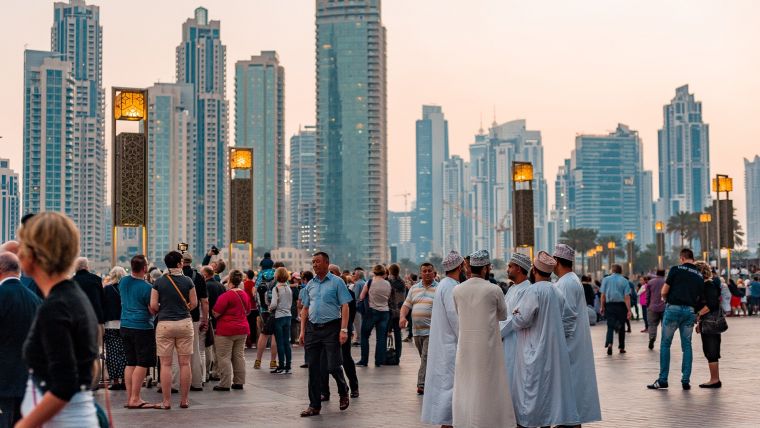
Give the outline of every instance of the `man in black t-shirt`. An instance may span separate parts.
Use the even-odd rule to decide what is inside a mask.
[[[203,383],[206,378],[206,368],[205,337],[208,329],[209,311],[209,305],[207,288],[203,276],[192,267],[192,256],[188,253],[183,253],[183,266],[182,270],[184,275],[192,279],[194,284],[198,300],[198,305],[191,313],[194,331],[193,352],[191,360],[192,378],[190,391],[203,391]]]
[[[668,387],[668,379],[670,360],[670,348],[675,331],[679,330],[681,345],[683,353],[681,382],[684,390],[690,390],[690,379],[692,364],[692,348],[691,341],[696,317],[695,313],[702,307],[704,288],[702,275],[694,264],[694,256],[692,250],[685,248],[680,251],[680,265],[672,267],[669,271],[661,293],[667,304],[663,317],[662,336],[660,354],[660,373],[658,378],[654,383],[646,386],[650,389],[660,389]]]

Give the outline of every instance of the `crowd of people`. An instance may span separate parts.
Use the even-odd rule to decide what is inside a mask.
[[[107,416],[94,399],[92,389],[126,390],[125,408],[170,410],[172,393],[179,395],[179,408],[189,408],[189,393],[210,387],[219,393],[246,388],[246,348],[257,348],[253,369],[260,370],[268,347],[270,374],[287,376],[293,372],[292,346],[304,346],[304,360],[300,367],[308,369],[308,405],[300,417],[319,416],[323,402],[330,400],[330,376],[336,382],[341,412],[360,394],[357,368],[370,365],[370,337],[375,334],[374,366],[399,365],[403,343],[413,343],[420,360],[416,382],[417,394],[422,395],[421,422],[448,427],[517,427],[574,426],[601,420],[590,327],[599,320],[607,321],[606,353],[612,355],[614,334],[618,334],[618,351],[623,354],[633,312],[643,317],[650,350],[654,349],[660,324],[660,373],[649,389],[668,388],[671,340],[678,329],[683,353],[681,385],[689,390],[692,361],[692,331],[700,334],[711,377],[701,388],[721,388],[719,368],[721,333],[727,329],[726,316],[739,315],[743,301],[734,290],[745,288],[747,315],[756,314],[760,303],[760,278],[754,277],[741,287],[722,280],[706,262],[696,261],[690,249],[681,250],[680,265],[632,280],[622,275],[622,266],[612,265],[610,274],[597,283],[574,274],[575,249],[559,243],[552,254],[540,250],[534,258],[514,252],[506,268],[508,283],[496,283],[488,250],[479,250],[465,257],[453,250],[441,261],[442,272],[429,262],[421,263],[418,275],[401,276],[399,265],[375,265],[367,276],[363,268],[340,270],[324,251],[313,254],[311,270],[291,272],[267,253],[256,270],[229,269],[213,246],[198,265],[187,252],[170,251],[163,257],[163,270],[140,254],[131,258],[128,270],[116,266],[103,278],[91,272],[86,258],[78,257],[79,231],[67,216],[53,212],[24,217],[17,242],[9,240],[0,247],[0,426],[108,426]],[[157,380],[163,399],[155,404],[144,400],[140,392]],[[360,347],[358,362],[351,353],[353,346]]]

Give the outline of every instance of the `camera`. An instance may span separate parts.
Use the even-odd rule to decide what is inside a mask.
[[[187,243],[181,242],[177,244],[177,250],[182,253],[186,252],[188,250],[189,246]]]
[[[212,246],[211,248],[211,252],[215,255],[219,255],[219,250],[216,246]]]

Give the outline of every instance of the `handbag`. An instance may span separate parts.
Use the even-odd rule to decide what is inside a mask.
[[[726,319],[725,314],[722,308],[719,308],[718,311],[709,313],[702,318],[700,322],[700,329],[703,334],[719,334],[725,332],[728,328]]]
[[[206,331],[205,342],[205,347],[207,348],[213,346],[215,343],[215,333],[213,325],[213,323],[209,321],[208,326]]]
[[[190,308],[190,304],[187,301],[184,296],[179,289],[173,279],[172,279],[170,274],[166,274],[166,276],[169,280],[173,286],[183,302],[186,306],[189,312]]]

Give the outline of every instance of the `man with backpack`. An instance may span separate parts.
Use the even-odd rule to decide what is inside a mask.
[[[274,336],[274,318],[267,309],[272,298],[272,291],[276,285],[274,264],[266,263],[267,268],[260,271],[257,277],[255,286],[256,292],[256,302],[259,308],[260,314],[260,332],[257,343],[257,354],[253,369],[260,369],[262,357],[266,347],[267,341],[271,339],[270,346],[271,350],[270,369],[276,369],[278,364],[276,342]]]

